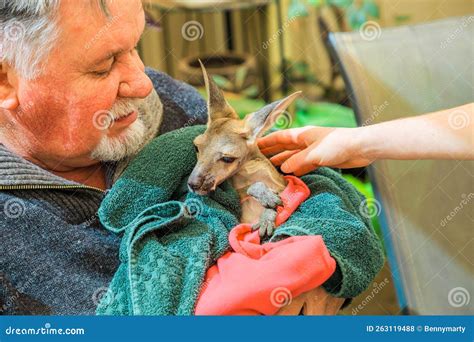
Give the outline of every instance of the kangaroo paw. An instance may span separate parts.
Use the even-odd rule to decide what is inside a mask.
[[[272,235],[275,229],[275,221],[277,214],[276,210],[265,208],[262,214],[259,219],[259,222],[252,225],[252,229],[254,230],[258,229],[260,237],[264,237],[265,235],[270,236]]]
[[[281,197],[280,199],[279,195],[269,188],[262,182],[256,182],[250,186],[247,190],[247,194],[253,197],[260,202],[263,207],[267,208],[271,208],[273,209],[282,204]]]

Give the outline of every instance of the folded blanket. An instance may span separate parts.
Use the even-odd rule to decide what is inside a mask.
[[[292,299],[303,293],[318,287],[332,275],[336,267],[336,262],[330,255],[320,235],[311,235],[290,237],[277,242],[270,242],[260,245],[260,238],[258,230],[252,231],[251,223],[242,223],[232,229],[229,235],[229,242],[233,251],[228,252],[223,256],[207,271],[203,288],[197,302],[195,315],[273,315],[282,307],[291,303]],[[284,190],[280,195],[283,205],[278,207],[278,214],[276,220],[277,227],[284,222],[310,194],[310,190],[303,181],[293,176],[284,176],[288,183]]]
[[[123,235],[120,251],[120,265],[109,287],[109,291],[102,299],[97,308],[97,314],[128,315],[189,315],[194,313],[196,303],[207,269],[229,250],[228,235],[240,216],[240,205],[237,193],[227,182],[222,183],[213,194],[207,197],[187,192],[187,179],[197,161],[192,140],[205,130],[205,126],[192,126],[159,136],[146,146],[133,160],[106,196],[99,210],[99,218],[106,229]],[[383,258],[380,244],[370,225],[370,221],[358,211],[363,197],[335,171],[325,168],[320,169],[301,178],[309,187],[311,195],[275,233],[271,238],[271,242],[298,235],[321,235],[331,255],[337,262],[336,272],[322,285],[333,295],[346,298],[353,297],[365,290],[382,266]]]

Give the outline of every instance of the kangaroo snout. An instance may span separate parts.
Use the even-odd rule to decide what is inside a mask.
[[[193,171],[189,177],[187,182],[189,190],[192,192],[197,193],[201,195],[207,195],[210,191],[214,190],[214,185],[215,181],[214,177],[210,176],[207,176],[201,173]]]
[[[203,182],[203,179],[201,178],[196,177],[192,178],[190,177],[188,181],[188,186],[192,192],[196,192],[201,186]]]

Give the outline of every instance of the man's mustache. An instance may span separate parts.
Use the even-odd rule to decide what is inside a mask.
[[[143,101],[142,99],[124,100],[120,100],[116,101],[109,111],[111,118],[115,120],[128,115],[129,114],[134,111],[137,111],[140,115],[139,111],[140,105],[141,105]]]

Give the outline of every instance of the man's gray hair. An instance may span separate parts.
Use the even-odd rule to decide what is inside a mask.
[[[20,75],[28,79],[33,79],[42,74],[42,67],[46,62],[49,55],[55,44],[60,32],[57,23],[57,17],[59,8],[60,0],[0,0],[0,61],[4,61],[11,65]],[[94,0],[99,3],[102,11],[108,16],[106,0]]]

